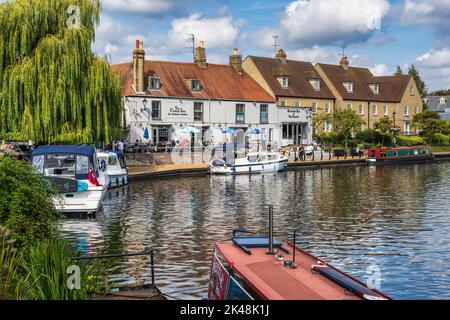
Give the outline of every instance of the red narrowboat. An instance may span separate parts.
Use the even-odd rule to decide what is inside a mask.
[[[241,236],[249,231],[234,230],[232,241],[223,243],[216,243],[213,257],[208,294],[208,300],[390,300],[391,298],[377,290],[371,289],[364,283],[352,277],[294,245],[295,241],[283,243],[273,239],[273,223],[269,223],[271,231],[269,236]]]
[[[388,148],[381,148],[373,149],[368,151],[368,158],[365,160],[369,163],[379,164],[390,163],[410,162],[427,161],[433,160],[434,156],[431,151],[431,148],[426,146],[418,146],[416,147]]]

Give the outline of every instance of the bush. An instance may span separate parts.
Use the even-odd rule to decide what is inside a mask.
[[[446,145],[450,144],[450,136],[440,133],[434,133],[430,138],[431,141],[430,142],[435,145]]]
[[[0,185],[2,186],[0,190],[0,224],[9,229],[10,233],[10,237],[16,241],[16,246],[26,246],[33,243],[38,240],[46,239],[56,231],[56,222],[59,216],[51,197],[57,194],[49,184],[42,179],[29,164],[6,156],[0,159]]]
[[[333,144],[337,143],[337,135],[334,133],[325,133],[325,132],[317,135],[316,138],[317,142],[324,144]]]
[[[427,145],[426,141],[421,137],[417,136],[401,136],[397,137],[397,144],[398,144],[402,146],[414,146]]]

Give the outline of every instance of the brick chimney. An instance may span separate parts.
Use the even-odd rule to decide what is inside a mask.
[[[349,68],[349,63],[348,59],[346,55],[343,55],[340,61],[340,65],[347,71]]]
[[[200,41],[200,46],[195,49],[195,56],[194,63],[197,63],[201,68],[205,68],[207,67],[206,52],[204,41]]]
[[[145,52],[143,48],[143,41],[137,40],[136,41],[136,47],[133,51],[133,68],[134,76],[133,81],[134,87],[136,92],[141,93],[145,92],[144,83],[144,70]]]
[[[283,49],[279,49],[277,53],[276,52],[276,57],[282,64],[286,64],[286,60],[287,56],[284,50]]]
[[[242,74],[243,73],[242,62],[242,55],[239,55],[238,53],[238,49],[236,48],[234,48],[233,56],[232,54],[229,58],[229,64],[234,67],[238,74]]]

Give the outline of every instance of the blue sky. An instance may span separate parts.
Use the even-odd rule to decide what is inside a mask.
[[[93,48],[99,55],[107,55],[113,63],[131,61],[131,52],[136,39],[143,39],[148,59],[183,61],[192,61],[192,55],[185,40],[188,33],[195,33],[197,41],[205,40],[208,61],[214,63],[227,63],[229,55],[236,46],[243,56],[250,55],[274,56],[273,35],[278,35],[280,45],[287,51],[288,58],[314,62],[337,63],[343,44],[352,65],[368,67],[375,73],[381,75],[393,73],[399,64],[404,70],[414,63],[431,89],[450,89],[450,34],[449,30],[450,12],[450,0],[271,0],[197,0],[193,1],[179,0],[103,0],[103,10],[101,22],[97,29],[97,38]]]

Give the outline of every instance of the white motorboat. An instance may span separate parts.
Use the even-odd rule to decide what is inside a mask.
[[[34,150],[32,154],[32,163],[37,169],[39,173],[43,174],[50,183],[60,191],[60,196],[53,198],[56,208],[65,213],[83,213],[92,214],[96,212],[101,208],[104,196],[109,184],[109,179],[106,173],[106,164],[104,161],[98,162],[95,148],[90,146],[81,146],[65,145],[58,146],[43,146]]]
[[[273,152],[269,152],[265,153],[249,153],[245,158],[236,158],[233,163],[227,163],[226,159],[221,159],[217,158],[212,160],[210,163],[210,172],[214,174],[251,174],[282,171],[286,169],[288,164],[288,159],[286,156]]]
[[[123,186],[128,184],[128,171],[124,154],[122,152],[110,151],[103,151],[101,152],[97,152],[97,157],[100,162],[103,160],[106,162],[106,172],[109,177],[110,182],[109,189]]]

